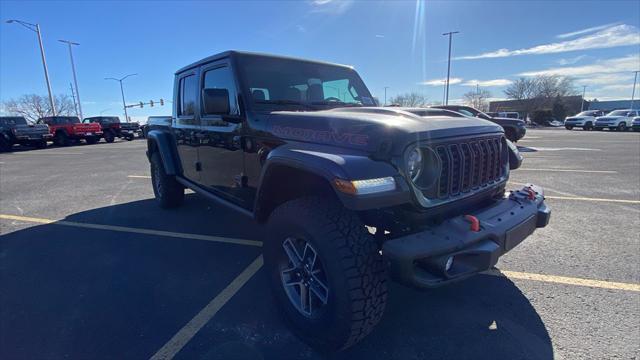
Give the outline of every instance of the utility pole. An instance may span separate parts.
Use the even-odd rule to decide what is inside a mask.
[[[15,20],[7,20],[6,23],[17,23],[28,29],[37,33],[41,56],[44,69],[46,84],[47,84],[49,100],[52,114],[54,116],[56,116],[56,109],[54,99],[51,88],[48,71],[44,49],[39,24],[33,24],[26,22],[13,19]]]
[[[389,87],[390,86],[385,86],[384,89],[384,105],[382,106],[386,106],[387,104],[387,90]]]
[[[72,51],[72,45],[79,45],[79,43],[77,43],[67,40],[59,40],[60,42],[65,43],[68,45],[69,52],[72,70],[75,88],[75,92],[77,97],[77,107],[76,111],[78,114],[81,120],[83,119],[83,115],[81,106],[81,102],[79,92],[74,61]]]
[[[584,100],[586,89],[586,85],[583,86],[582,101],[581,108],[581,112],[584,111]]]
[[[82,118],[79,114],[77,105],[76,101],[76,97],[73,86],[70,82],[70,88],[75,111],[77,116],[80,116],[80,120],[82,120]]]
[[[442,105],[445,105],[445,97],[447,88],[446,83],[446,79],[444,79],[443,82],[443,96]]]
[[[119,79],[113,78],[105,78],[105,80],[114,80],[119,82],[120,84],[123,106],[125,117],[125,122],[129,122],[128,114],[127,111],[127,107],[124,94],[122,82],[128,77],[138,75],[137,73],[133,73],[135,74],[130,74],[123,77]]]
[[[448,59],[448,66],[447,71],[446,86],[445,105],[448,105],[449,92],[450,76],[451,53],[452,43],[452,38],[453,34],[455,34],[459,33],[459,31],[456,31],[452,32],[444,33],[441,35],[445,36],[449,36]]]
[[[635,92],[637,80],[638,74],[640,71],[635,71],[634,83],[632,93],[631,106],[630,106],[632,111],[634,108],[634,104]]]
[[[481,110],[480,107],[480,98],[479,85],[480,84],[476,83],[476,109]]]

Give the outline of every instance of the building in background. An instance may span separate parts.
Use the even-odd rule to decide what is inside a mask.
[[[610,111],[620,109],[631,109],[631,100],[621,100],[599,101],[595,98],[593,101],[589,101],[588,110],[597,110]],[[640,108],[640,99],[635,99],[633,106],[635,108]]]

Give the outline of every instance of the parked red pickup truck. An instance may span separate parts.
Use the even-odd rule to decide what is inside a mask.
[[[102,135],[102,130],[100,124],[94,123],[89,123],[85,124],[81,123],[78,117],[72,116],[54,116],[50,117],[44,117],[38,120],[38,124],[46,124],[49,126],[51,134],[53,134],[53,141],[55,145],[62,146],[67,146],[76,141],[83,139],[85,140],[87,144],[94,144],[99,141],[99,140]]]

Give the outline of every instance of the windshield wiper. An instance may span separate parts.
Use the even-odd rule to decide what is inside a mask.
[[[323,101],[315,101],[310,103],[313,105],[337,105],[345,107],[361,107],[362,105],[358,103],[350,103],[339,101],[332,100],[326,101],[327,100]]]
[[[284,99],[278,99],[276,100],[254,100],[255,103],[264,104],[286,105],[296,105],[304,107],[309,109],[316,110],[318,110],[316,108],[308,104],[304,103],[300,101]]]

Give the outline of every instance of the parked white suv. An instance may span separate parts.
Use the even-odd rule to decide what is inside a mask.
[[[605,112],[601,110],[589,110],[587,111],[583,111],[573,116],[566,118],[564,124],[566,129],[571,130],[575,127],[579,127],[585,130],[592,130],[597,118],[605,115]]]
[[[625,131],[630,128],[631,128],[634,117],[640,116],[640,111],[636,110],[624,109],[626,110],[615,110],[602,117],[598,117],[595,124],[594,128],[597,130],[601,130],[605,128],[609,128],[611,130]]]
[[[633,131],[640,131],[640,116],[633,118],[632,127]]]

